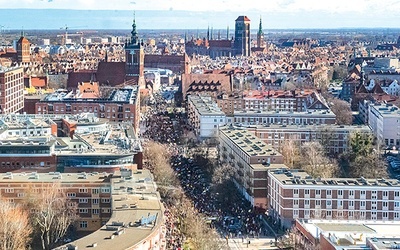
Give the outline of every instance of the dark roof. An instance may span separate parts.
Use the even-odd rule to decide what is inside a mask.
[[[116,86],[124,83],[126,74],[125,67],[125,62],[99,62],[97,71],[96,78],[100,85],[101,84],[106,84],[110,86]]]
[[[209,46],[212,47],[224,47],[231,48],[232,46],[232,41],[230,40],[209,40],[208,43],[209,41]]]
[[[234,21],[250,21],[250,19],[246,16],[240,16]]]
[[[89,82],[91,79],[92,74],[96,72],[94,71],[81,71],[77,72],[69,72],[68,74],[67,89],[76,89],[78,85],[79,82]]]

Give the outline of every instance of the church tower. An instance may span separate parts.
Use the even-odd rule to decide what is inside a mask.
[[[25,38],[23,33],[22,33],[20,38],[17,43],[17,58],[18,62],[30,62],[30,43],[27,38]]]
[[[144,85],[144,55],[143,44],[139,41],[138,34],[136,29],[135,16],[134,17],[132,27],[131,36],[130,40],[126,42],[125,47],[125,56],[126,60],[125,64],[126,82],[131,80],[135,82],[135,84],[142,86]]]
[[[250,47],[251,49],[250,42],[250,19],[246,16],[239,16],[235,21],[235,37],[234,44],[235,54],[238,55],[249,56],[250,54]]]
[[[264,34],[262,28],[262,21],[260,16],[260,18],[259,29],[257,33],[257,47],[259,48],[263,48],[265,46],[264,41]]]

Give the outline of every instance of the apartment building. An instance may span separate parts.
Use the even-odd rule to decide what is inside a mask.
[[[235,111],[232,117],[227,117],[227,123],[233,123],[244,126],[258,125],[269,124],[292,125],[334,124],[336,123],[336,115],[332,112],[328,110],[326,111],[320,110],[303,112],[273,111],[248,111]]]
[[[19,171],[64,171],[68,172],[89,171],[110,172],[122,167],[130,169],[142,168],[142,148],[131,123],[114,123],[96,117],[92,114],[72,115],[21,115],[8,115],[0,118],[0,172]]]
[[[360,125],[356,126],[348,125],[322,124],[318,125],[282,125],[272,124],[270,125],[258,125],[246,127],[246,129],[250,131],[267,144],[278,150],[281,148],[283,142],[287,140],[291,140],[301,144],[305,142],[318,141],[326,147],[330,154],[339,154],[344,152],[347,150],[349,141],[349,136],[354,133],[372,133],[368,126]]]
[[[400,147],[400,112],[398,107],[391,104],[368,104],[368,125],[378,140],[383,143],[387,146],[393,146]]]
[[[280,169],[268,171],[268,186],[269,214],[281,225],[288,228],[292,225],[293,220],[298,219],[358,220],[387,221],[396,221],[400,220],[400,182],[395,179],[366,179],[362,177],[358,178],[348,178],[314,179],[305,172],[301,170]]]
[[[229,116],[234,114],[234,111],[259,111],[300,112],[312,110],[330,110],[327,104],[320,94],[314,90],[294,90],[290,91],[278,90],[261,91],[255,90],[250,91],[246,91],[241,95],[232,96],[222,95],[217,98],[217,102],[222,111]]]
[[[233,180],[239,190],[247,200],[251,202],[252,205],[260,209],[265,210],[268,208],[268,188],[267,184],[268,172],[269,169],[284,167],[283,162],[283,156],[271,147],[267,145],[251,133],[244,129],[231,126],[223,126],[219,128],[219,149],[221,162],[229,164],[234,172],[234,176]]]
[[[10,68],[0,66],[0,114],[4,114],[17,113],[24,108],[24,93],[23,95],[24,88],[24,84],[23,67],[8,67]]]
[[[150,172],[146,170],[136,171],[121,169],[112,174],[96,172],[86,173],[73,173],[65,174],[57,172],[41,173],[34,172],[28,173],[4,173],[0,179],[0,197],[14,203],[20,203],[28,196],[39,194],[50,189],[58,188],[62,190],[70,200],[69,203],[77,203],[77,211],[78,217],[75,226],[78,231],[94,232],[68,245],[56,249],[83,249],[89,246],[99,249],[149,249],[153,247],[157,249],[164,249],[161,240],[165,237],[162,230],[163,208]]]
[[[189,124],[194,130],[195,135],[201,138],[212,137],[216,137],[218,134],[218,127],[226,123],[226,116],[212,99],[210,96],[206,96],[188,95],[187,108],[188,120]]]
[[[74,115],[84,113],[94,113],[99,118],[105,118],[113,122],[123,122],[128,121],[135,125],[134,127],[137,134],[139,130],[140,112],[140,98],[139,96],[140,92],[138,86],[128,86],[124,88],[113,90],[109,96],[105,98],[100,98],[95,95],[89,95],[80,96],[81,93],[76,93],[72,91],[59,90],[46,96],[35,105],[35,114],[72,114]]]

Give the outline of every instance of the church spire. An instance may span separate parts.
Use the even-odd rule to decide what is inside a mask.
[[[207,40],[211,39],[210,38],[210,28],[208,25],[207,34]]]
[[[129,43],[134,44],[138,44],[139,40],[138,42],[139,38],[138,40],[138,34],[136,28],[135,17],[135,13],[134,11],[133,20],[131,35],[131,42]]]
[[[227,27],[227,35],[226,33],[227,37],[227,40],[229,40],[229,24]]]
[[[262,20],[260,15],[260,19],[259,26],[258,35],[263,35],[262,24]]]

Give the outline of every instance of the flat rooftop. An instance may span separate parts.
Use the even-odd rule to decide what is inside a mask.
[[[273,124],[269,124],[267,125],[255,125],[247,126],[245,127],[249,129],[253,128],[257,130],[274,130],[283,131],[288,130],[288,131],[292,130],[299,131],[313,131],[315,132],[327,130],[328,131],[361,131],[370,132],[370,128],[368,126],[364,125],[348,125],[326,124],[321,124],[317,125],[315,124],[303,125],[291,124],[285,125]]]
[[[0,184],[4,184],[18,182],[18,183],[22,182],[37,183],[52,183],[56,181],[60,181],[62,183],[94,183],[92,182],[105,183],[110,182],[110,173],[101,173],[97,172],[87,173],[67,173],[53,172],[45,173],[29,172],[25,172],[13,173],[9,172],[0,175]]]
[[[255,110],[251,111],[247,110],[242,110],[244,111],[234,111],[234,116],[261,116],[282,117],[305,117],[316,116],[330,118],[335,118],[336,116],[334,113],[329,110],[324,110],[306,111],[302,112],[288,111],[273,111]]]
[[[135,171],[131,177],[123,177],[118,173],[114,174],[111,179],[112,189],[112,216],[107,224],[102,227],[98,230],[87,236],[70,243],[80,249],[92,249],[94,244],[96,244],[96,249],[107,250],[111,249],[116,250],[124,250],[141,243],[156,229],[162,224],[163,218],[163,207],[161,202],[151,175],[148,170]],[[59,249],[67,249],[60,247]]]
[[[225,116],[225,113],[218,107],[216,102],[213,101],[211,97],[207,96],[205,96],[189,95],[188,98],[193,104],[197,110],[200,115],[216,115]]]
[[[367,179],[362,177],[358,178],[312,178],[308,173],[303,170],[295,169],[278,169],[270,171],[270,175],[277,179],[281,183],[288,186],[293,185],[309,185],[332,186],[340,186],[344,187],[355,186],[370,186],[370,188],[381,186],[391,187],[393,186],[400,187],[400,181],[396,179]]]
[[[244,152],[251,156],[281,156],[281,154],[270,146],[268,145],[253,134],[246,130],[247,129],[231,126],[223,126],[218,130],[222,133],[227,137],[238,147]]]

